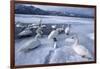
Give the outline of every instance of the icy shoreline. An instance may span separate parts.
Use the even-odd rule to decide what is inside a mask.
[[[72,50],[71,46],[68,45],[64,42],[66,38],[67,38],[65,34],[60,34],[58,38],[59,38],[59,40],[57,44],[58,46],[56,50],[54,51],[53,47],[52,47],[53,45],[52,40],[48,40],[47,37],[49,35],[45,35],[45,33],[43,38],[40,38],[41,44],[42,45],[26,53],[22,52],[18,52],[18,48],[19,50],[23,44],[24,45],[27,42],[31,40],[33,40],[34,36],[21,39],[16,39],[15,42],[15,64],[18,65],[23,65],[38,64],[42,64],[59,63],[64,63],[77,62],[90,61],[94,61],[94,56],[92,57],[93,59],[91,60],[86,60],[82,58],[78,55]],[[94,43],[92,39],[88,37],[88,36],[92,37],[93,36],[88,34],[93,33],[94,33],[93,29],[94,25],[94,21],[93,19],[85,18],[81,18],[69,17],[65,17],[49,16],[40,16],[26,15],[26,18],[25,16],[24,18],[25,15],[19,15],[19,17],[15,17],[15,22],[30,23],[39,23],[41,17],[45,17],[43,18],[42,19],[42,23],[47,24],[70,24],[71,22],[72,26],[71,31],[72,31],[78,34],[80,42],[79,42],[80,44],[85,46],[93,56],[94,50]],[[47,29],[46,31],[48,31]]]
[[[20,65],[19,64],[21,65],[26,64],[44,64],[59,63],[65,63],[76,62],[93,61],[93,59],[90,60],[84,59],[80,56],[76,54],[73,50],[71,46],[66,46],[66,44],[63,40],[67,37],[60,39],[62,40],[58,42],[58,48],[56,49],[53,48],[53,44],[52,41],[48,41],[47,37],[43,38],[40,39],[40,40],[42,44],[39,48],[38,46],[37,48],[30,51],[26,53],[22,52],[17,52],[17,51],[20,47],[21,43],[26,42],[27,42],[27,39],[20,42],[19,44],[19,45],[18,45],[14,45],[16,46],[16,58],[15,56],[16,60],[16,65]],[[65,36],[63,33],[60,37],[59,35],[59,39],[63,36]],[[34,38],[29,38],[29,40],[31,40]],[[17,47],[19,46],[19,48]]]

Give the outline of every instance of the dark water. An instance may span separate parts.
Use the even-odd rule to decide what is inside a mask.
[[[71,31],[82,33],[85,33],[83,34],[88,33],[94,32],[93,31],[93,25],[91,24],[72,24],[71,27]],[[64,25],[64,28],[66,28],[67,24],[45,24],[43,24],[47,26],[43,28],[42,27],[43,35],[48,35],[53,29],[50,27],[53,25],[57,25],[57,28],[61,28],[62,26],[63,25]],[[15,27],[15,36],[16,38],[18,34],[24,30],[25,30],[26,27],[22,28],[21,27],[19,28]],[[33,36],[37,35],[36,34],[36,28],[31,28],[30,30],[33,32],[32,35]],[[28,25],[27,23],[26,25]]]

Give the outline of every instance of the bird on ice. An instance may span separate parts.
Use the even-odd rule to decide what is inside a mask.
[[[61,28],[58,28],[56,29],[60,31],[58,32],[63,32],[64,30],[64,26],[63,24]]]
[[[41,37],[43,33],[42,30],[41,26],[39,26],[36,31],[37,35],[36,33],[36,37]]]
[[[88,49],[84,46],[80,44],[79,43],[79,39],[76,33],[73,37],[72,35],[72,39],[74,39],[74,44],[72,46],[73,49],[76,53],[77,54],[81,56],[83,58],[85,58],[89,60],[90,59],[92,59],[92,56]]]
[[[70,31],[71,24],[67,25],[67,27],[65,29],[65,34],[68,35],[69,35]]]
[[[54,44],[53,47],[56,48],[57,46],[57,37],[59,34],[59,30],[57,29],[55,29],[52,31],[51,32],[48,36],[48,39],[53,39]]]
[[[32,35],[32,31],[28,28],[24,28],[26,29],[24,30],[18,34],[19,37],[24,36]]]
[[[43,32],[42,32],[41,28],[42,29],[40,25],[39,26],[37,30],[36,29],[36,33],[37,33],[35,37],[24,44],[19,50],[20,51],[25,51],[23,52],[28,51],[37,47],[41,45],[41,43],[39,39],[39,37],[41,37]]]
[[[32,39],[27,42],[23,44],[24,45],[20,47],[22,48],[19,49],[19,51],[28,52],[28,51],[33,49],[41,45],[41,44],[38,38],[34,38],[36,39]]]

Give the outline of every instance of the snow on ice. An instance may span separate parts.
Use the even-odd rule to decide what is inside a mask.
[[[74,41],[69,39],[71,41],[68,41],[68,37],[70,36],[67,36],[63,33],[58,35],[57,47],[55,50],[53,47],[53,43],[52,39],[47,39],[48,35],[45,35],[44,33],[44,37],[40,38],[39,39],[41,43],[41,45],[27,52],[17,51],[28,42],[29,44],[34,38],[33,36],[31,37],[24,38],[20,39],[16,39],[15,42],[15,64],[18,65],[23,65],[27,64],[25,65],[34,64],[43,64],[60,63],[65,63],[76,62],[89,61],[93,61],[94,59],[93,52],[94,54],[93,38],[94,40],[93,33],[94,33],[92,28],[95,26],[93,26],[94,20],[91,18],[87,18],[69,17],[53,16],[42,16],[42,14],[39,18],[39,15],[22,15],[16,14],[15,21],[15,22],[19,22],[17,21],[24,23],[38,23],[41,17],[42,19],[42,23],[45,24],[59,24],[63,23],[68,24],[72,24],[71,30],[73,34],[73,32],[74,32],[78,34],[79,38],[80,44],[85,46],[89,51],[92,55],[92,59],[90,60],[85,59],[75,53],[74,49],[73,51],[71,44],[72,45]]]

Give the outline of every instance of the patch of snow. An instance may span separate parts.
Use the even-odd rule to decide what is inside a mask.
[[[90,39],[94,40],[94,33],[91,33],[87,35]]]

